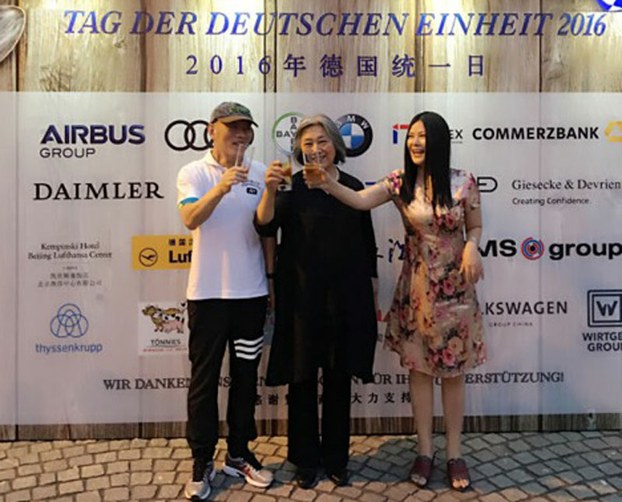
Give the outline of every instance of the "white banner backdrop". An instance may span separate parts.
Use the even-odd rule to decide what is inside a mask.
[[[2,346],[0,353],[0,366],[2,370],[2,378],[0,378],[0,425],[14,425],[16,421],[16,348],[17,334],[16,323],[17,259],[16,250],[17,228],[16,210],[17,198],[17,135],[16,95],[12,93],[0,93],[0,109],[3,115],[0,125],[0,168],[2,172],[2,181],[0,185],[0,233],[3,237],[0,246],[0,317],[0,339]]]
[[[446,116],[453,133],[453,165],[473,172],[480,181],[485,226],[481,246],[487,277],[478,287],[487,333],[490,361],[467,378],[467,415],[500,415],[621,412],[622,400],[617,384],[621,375],[622,235],[616,222],[622,216],[621,191],[622,117],[615,114],[622,102],[618,94],[195,94],[55,94],[19,93],[18,219],[18,319],[17,424],[184,421],[189,370],[186,351],[187,335],[184,295],[190,241],[175,208],[175,177],[181,165],[202,155],[204,121],[214,106],[225,99],[248,104],[260,126],[256,138],[256,158],[269,162],[287,143],[300,115],[325,111],[337,121],[357,156],[349,159],[343,169],[370,183],[401,167],[406,126],[414,113],[427,108]],[[395,355],[384,349],[379,335],[375,384],[353,387],[353,417],[410,417],[407,377]],[[399,216],[390,204],[373,211],[378,248],[381,314],[387,311],[402,261],[403,230]],[[285,389],[268,388],[261,384],[257,418],[286,418]],[[225,362],[220,399],[224,411],[227,383]],[[10,257],[12,239],[5,239],[1,253]],[[11,220],[3,217],[1,223],[11,231]]]

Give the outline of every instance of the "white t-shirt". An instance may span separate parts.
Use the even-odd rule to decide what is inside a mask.
[[[193,243],[191,264],[187,289],[187,298],[191,300],[252,298],[267,295],[268,291],[263,254],[260,239],[253,225],[253,219],[255,211],[265,187],[264,180],[265,166],[258,162],[253,162],[246,182],[233,185],[231,191],[222,198],[206,221],[192,232]],[[191,162],[180,169],[177,179],[178,203],[200,199],[220,181],[225,169],[216,162],[210,150],[203,159]]]

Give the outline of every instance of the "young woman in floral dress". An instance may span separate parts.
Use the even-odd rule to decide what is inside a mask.
[[[471,482],[466,464],[461,455],[461,436],[464,411],[464,374],[486,360],[482,320],[474,285],[484,275],[478,247],[482,231],[480,196],[474,177],[465,171],[450,168],[450,131],[445,119],[433,112],[422,112],[410,121],[404,152],[404,169],[395,171],[373,186],[357,192],[348,189],[326,177],[319,183],[309,186],[322,188],[343,202],[357,209],[370,209],[392,200],[400,212],[406,231],[405,242],[406,256],[396,288],[393,302],[387,317],[386,345],[400,355],[402,365],[410,371],[410,389],[418,440],[418,453],[411,471],[411,480],[420,487],[425,487],[430,479],[433,465],[433,380],[440,377],[446,433],[447,475],[451,489],[462,491],[469,488]]]

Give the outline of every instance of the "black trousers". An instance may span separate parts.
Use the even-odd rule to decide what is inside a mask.
[[[321,429],[321,438],[319,427],[317,377],[298,383],[289,383],[288,410],[288,460],[300,468],[316,468],[322,465],[331,473],[347,467],[349,455],[351,387],[351,376],[341,368],[323,368],[323,387]]]
[[[230,382],[227,412],[228,436],[227,441],[229,454],[236,457],[243,455],[247,450],[247,443],[257,437],[254,415],[257,398],[257,370],[263,346],[263,327],[266,313],[267,297],[246,299],[216,299],[188,301],[189,328],[189,356],[191,364],[191,375],[187,403],[188,418],[186,436],[194,458],[213,458],[218,438],[219,413],[218,408],[218,392],[221,367],[226,347],[229,347]]]

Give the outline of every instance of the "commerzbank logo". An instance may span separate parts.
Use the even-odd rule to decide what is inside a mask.
[[[622,121],[611,121],[606,127],[604,131],[606,137],[609,142],[622,142]]]

